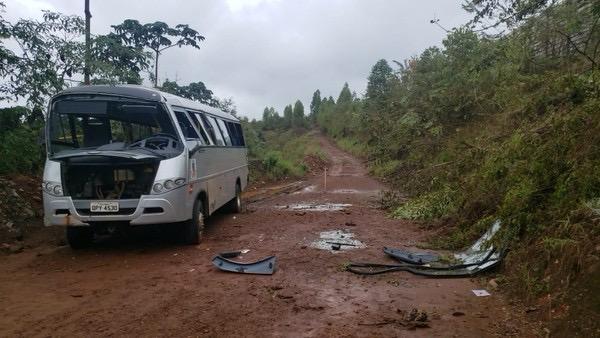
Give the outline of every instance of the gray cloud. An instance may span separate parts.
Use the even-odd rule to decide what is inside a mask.
[[[159,78],[178,78],[179,82],[202,81],[220,97],[233,97],[241,114],[251,117],[260,117],[264,106],[273,106],[281,112],[285,105],[299,99],[308,105],[314,89],[319,88],[324,95],[337,96],[344,82],[360,95],[364,92],[371,66],[380,58],[402,60],[418,54],[428,46],[440,44],[445,35],[444,31],[428,22],[436,15],[447,28],[455,27],[467,21],[469,16],[460,8],[462,1],[434,0],[409,1],[391,0],[305,0],[301,1],[289,0],[164,1],[156,0],[91,0],[92,17],[92,32],[97,34],[109,32],[111,24],[119,23],[130,17],[145,22],[160,20],[169,24],[188,23],[207,38],[200,49],[176,48],[166,51],[160,61]],[[83,0],[12,0],[7,2],[7,17],[13,20],[20,17],[38,17],[41,9],[49,9],[71,14],[83,14]]]

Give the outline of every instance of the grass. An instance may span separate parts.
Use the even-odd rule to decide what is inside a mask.
[[[298,129],[294,130],[286,130],[262,131],[261,148],[254,161],[259,163],[252,168],[251,175],[256,178],[266,180],[278,180],[293,177],[300,177],[305,175],[310,168],[309,160],[326,161],[326,156],[320,148],[320,144],[311,132],[303,129]]]

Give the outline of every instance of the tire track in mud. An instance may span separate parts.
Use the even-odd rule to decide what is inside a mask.
[[[74,252],[65,247],[29,249],[22,254],[0,257],[0,336],[26,336],[39,335],[76,336],[142,335],[147,336],[234,336],[277,337],[298,336],[311,337],[334,336],[466,336],[479,337],[513,332],[521,336],[533,335],[535,327],[527,322],[516,308],[508,305],[494,290],[491,297],[475,297],[470,290],[482,287],[474,279],[429,279],[404,272],[368,277],[357,276],[342,270],[347,261],[391,262],[381,252],[382,246],[410,247],[424,239],[426,233],[414,224],[389,218],[376,207],[378,192],[386,187],[369,176],[360,161],[338,149],[325,138],[317,136],[331,160],[325,191],[323,175],[308,178],[303,187],[263,198],[254,198],[246,213],[235,215],[219,214],[210,220],[203,242],[195,247],[178,246],[157,238],[96,246],[90,250]],[[278,269],[273,276],[240,275],[218,271],[209,262],[217,252],[250,249],[240,260],[251,261],[275,254],[278,260]],[[351,234],[367,247],[340,251],[322,250],[311,246],[322,233],[336,230]],[[414,307],[429,314],[429,327],[410,331],[397,320]],[[331,204],[344,205],[340,208],[314,208]],[[452,316],[458,311],[466,314],[460,317]],[[305,204],[313,208],[294,208]]]

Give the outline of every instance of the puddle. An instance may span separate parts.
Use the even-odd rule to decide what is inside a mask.
[[[298,203],[296,204],[292,204],[284,206],[277,206],[277,208],[282,209],[296,210],[311,211],[341,211],[353,205],[352,204],[334,203],[325,203],[321,204],[307,203]]]
[[[312,185],[305,187],[301,190],[294,192],[293,194],[310,193],[315,192],[317,187],[318,186]]]
[[[331,190],[330,193],[339,194],[379,194],[380,192],[380,190],[367,190],[347,189],[333,189],[335,190]]]
[[[320,233],[318,240],[313,241],[310,245],[310,247],[318,249],[330,251],[334,253],[338,251],[345,251],[355,249],[364,248],[367,246],[360,241],[354,238],[355,235],[351,232],[344,230],[333,230],[329,231],[325,231]],[[332,247],[333,243],[339,243],[339,250],[333,250]]]

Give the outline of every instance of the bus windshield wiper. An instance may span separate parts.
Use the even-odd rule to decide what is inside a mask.
[[[158,157],[162,158],[166,158],[168,157],[164,154],[159,153],[154,150],[147,148],[139,147],[135,147],[137,148],[127,148],[130,150],[144,150]]]

